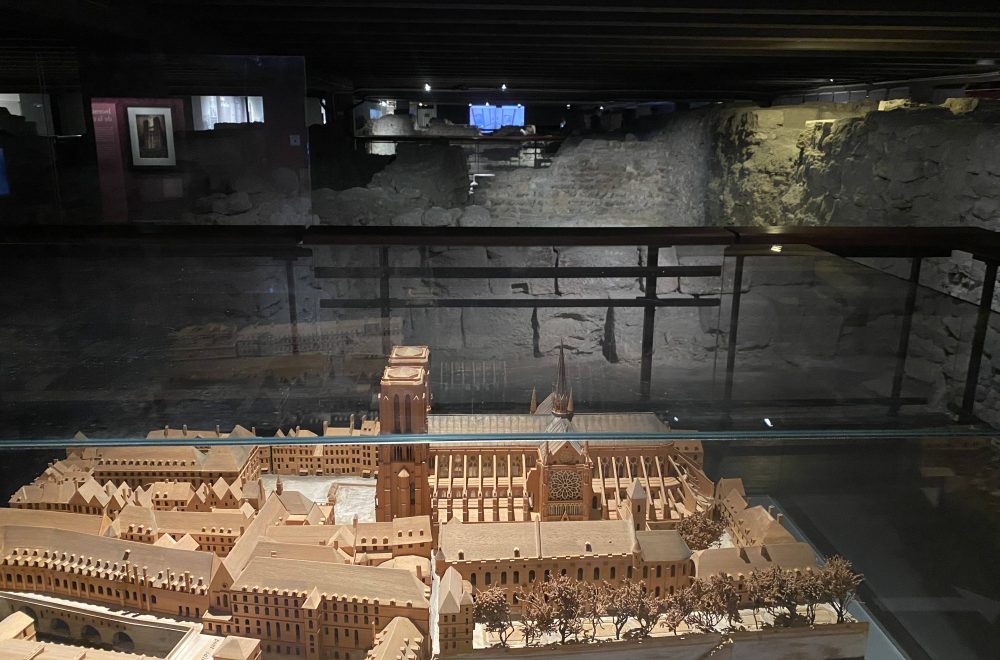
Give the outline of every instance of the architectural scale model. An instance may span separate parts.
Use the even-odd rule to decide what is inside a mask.
[[[78,658],[199,657],[220,659],[293,658],[348,660],[490,654],[491,636],[473,633],[484,620],[476,606],[500,589],[511,619],[530,617],[531,590],[566,579],[596,592],[635,584],[660,604],[719,574],[730,577],[741,606],[751,606],[752,573],[773,569],[808,576],[821,570],[813,549],[795,540],[772,510],[749,506],[740,479],[710,480],[703,471],[701,442],[679,435],[675,442],[615,445],[560,438],[568,432],[670,432],[652,413],[604,414],[576,413],[561,351],[554,391],[521,415],[432,415],[427,346],[396,346],[381,378],[378,420],[351,420],[349,428],[295,429],[278,437],[317,439],[303,444],[255,445],[256,430],[237,426],[230,432],[164,428],[148,434],[165,444],[138,448],[74,448],[14,494],[0,518],[0,648],[18,648],[19,657],[61,658],[56,649],[77,644]],[[336,519],[337,486],[319,501],[285,485],[282,474],[308,479],[335,476],[375,476],[374,522]],[[482,434],[485,441],[472,443],[364,443],[368,436],[459,433]],[[707,542],[692,548],[686,522],[715,520],[719,528]],[[506,434],[543,433],[544,441],[504,440]],[[106,655],[109,649],[134,655]]]

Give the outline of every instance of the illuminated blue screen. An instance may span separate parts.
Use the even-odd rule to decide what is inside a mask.
[[[0,147],[0,196],[5,196],[10,194],[9,182],[7,177],[4,150]]]
[[[519,105],[505,105],[501,106],[487,105],[470,105],[469,110],[469,123],[484,131],[493,131],[505,126],[524,126],[524,107]]]

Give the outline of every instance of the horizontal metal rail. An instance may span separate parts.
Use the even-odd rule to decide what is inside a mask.
[[[385,269],[378,267],[317,267],[314,272],[318,278],[347,278],[362,279],[386,276],[394,278],[425,278],[448,279],[489,278],[499,279],[522,278],[546,278],[565,279],[598,277],[611,278],[666,277],[717,277],[721,275],[721,266],[703,266],[622,267],[606,267],[596,266],[574,267],[549,266],[543,267],[390,267]]]
[[[392,308],[474,307],[491,308],[569,308],[592,307],[600,308],[615,307],[717,307],[720,303],[718,298],[691,297],[677,298],[568,298],[554,299],[548,298],[526,299],[478,298],[414,298],[328,299],[320,300],[321,308],[339,308],[368,309],[381,308],[387,305]]]

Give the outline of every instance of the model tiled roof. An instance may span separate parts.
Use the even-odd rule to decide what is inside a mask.
[[[187,503],[195,499],[198,494],[197,490],[191,482],[185,481],[158,481],[150,484],[144,490],[150,502],[154,503],[160,501],[178,501]]]
[[[238,576],[254,556],[254,549],[258,541],[265,536],[266,530],[272,526],[277,525],[281,519],[287,517],[288,513],[278,498],[271,496],[263,505],[253,520],[231,550],[225,560],[226,567],[231,576]]]
[[[155,533],[168,533],[176,537],[188,533],[213,533],[239,536],[249,523],[243,513],[237,510],[204,512],[174,511],[158,511],[135,505],[126,505],[112,524],[112,529],[119,535],[127,533],[131,525],[136,530],[140,526]]]
[[[671,530],[654,530],[650,531],[638,531],[634,533],[640,548],[641,555],[644,561],[655,562],[682,561],[691,558],[692,552],[678,532]]]
[[[472,596],[465,591],[463,578],[454,567],[449,567],[439,581],[437,596],[438,614],[455,614],[460,612],[462,606],[472,605]]]
[[[733,524],[738,525],[745,530],[749,530],[749,535],[752,539],[754,545],[765,545],[794,542],[794,537],[762,506],[758,505],[742,510]]]
[[[230,636],[225,639],[212,652],[212,660],[246,660],[255,656],[260,650],[260,640],[246,637],[234,637]]]
[[[736,576],[747,576],[753,569],[761,570],[776,566],[786,570],[804,570],[817,568],[816,553],[805,543],[792,542],[765,546],[755,546],[744,548],[729,547],[725,548],[711,548],[693,553],[697,577],[706,577],[720,573]]]
[[[375,638],[373,648],[366,654],[366,660],[416,660],[424,655],[422,649],[424,642],[424,636],[409,619],[402,617],[395,617]]]
[[[47,481],[29,484],[18,489],[10,499],[10,505],[41,504],[67,505],[72,504],[103,508],[109,504],[117,496],[111,494],[98,482],[91,477],[81,482],[68,480],[62,481]]]
[[[633,501],[644,500],[646,499],[646,492],[638,478],[634,478],[627,491],[627,497]]]
[[[110,579],[130,579],[133,566],[141,572],[145,568],[147,578],[154,588],[174,585],[179,590],[207,593],[218,564],[216,556],[206,552],[181,550],[57,529],[7,526],[0,528],[0,553],[5,564],[34,561],[52,569],[105,575]],[[185,573],[191,574],[189,587],[185,580]]]
[[[116,471],[148,471],[154,468],[194,470],[206,472],[239,472],[246,464],[255,447],[240,445],[212,445],[206,452],[191,446],[145,446],[138,454],[133,447],[99,447],[82,449],[82,458],[96,458],[100,469],[113,467]]]
[[[441,526],[439,545],[447,562],[507,559],[518,557],[572,557],[632,554],[637,537],[629,521],[619,520],[531,522],[516,522],[465,524],[455,518]],[[646,561],[669,561],[686,559],[691,554],[677,533],[668,529],[645,533],[644,539],[637,541]]]
[[[252,551],[252,557],[267,557],[296,560],[341,564],[350,562],[351,556],[342,550],[328,545],[311,545],[300,543],[283,543],[265,538],[259,540]]]
[[[394,601],[400,605],[410,602],[412,607],[427,608],[429,604],[425,596],[425,585],[407,570],[261,557],[253,558],[231,587],[235,591],[254,588],[309,593],[314,589],[331,597],[365,598],[382,602]]]
[[[80,647],[48,642],[30,641],[21,639],[4,640],[0,648],[0,660],[145,660],[146,656],[98,649]]]
[[[212,653],[212,660],[245,660],[253,657],[259,652],[260,646],[260,640],[242,637],[228,636]]]
[[[437,415],[433,414],[428,416],[428,434],[489,433],[543,433],[548,431],[552,416],[536,414],[472,414]],[[576,413],[572,419],[572,427],[574,431],[584,433],[665,433],[670,430],[652,413]],[[558,427],[564,431],[569,427]]]

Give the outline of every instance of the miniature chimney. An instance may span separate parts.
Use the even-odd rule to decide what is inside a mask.
[[[355,428],[355,414],[352,413],[349,418],[349,428],[353,431]]]
[[[776,520],[780,526],[783,524],[783,517],[784,517],[782,513],[778,513],[776,517]]]

